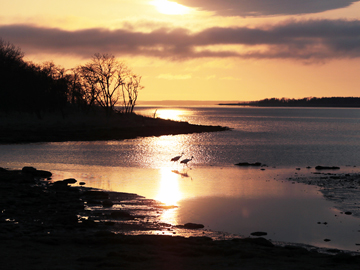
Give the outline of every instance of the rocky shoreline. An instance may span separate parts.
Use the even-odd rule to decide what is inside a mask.
[[[315,250],[310,251],[300,247],[292,246],[280,247],[261,237],[225,240],[213,240],[199,224],[186,224],[177,227],[170,224],[159,224],[155,218],[162,211],[166,211],[168,207],[153,200],[144,198],[135,194],[108,192],[79,186],[71,186],[76,180],[70,179],[54,182],[50,180],[52,173],[25,166],[22,170],[14,170],[0,169],[0,203],[1,207],[0,222],[0,243],[1,249],[0,264],[3,269],[158,269],[166,268],[177,269],[290,269],[358,269],[360,257],[338,251],[335,255],[320,254]],[[177,230],[188,230],[190,237],[178,236]],[[164,233],[168,235],[151,235],[153,233],[160,234]],[[131,235],[133,231],[136,235]]]

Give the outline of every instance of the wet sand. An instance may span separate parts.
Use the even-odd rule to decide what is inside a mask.
[[[130,231],[146,232],[166,230],[170,224],[158,224],[148,219],[154,211],[166,211],[164,206],[153,200],[144,198],[135,194],[107,192],[80,187],[71,187],[72,179],[52,183],[44,179],[51,177],[51,173],[27,167],[22,170],[14,171],[0,169],[0,204],[2,209],[0,223],[0,243],[2,254],[0,258],[0,265],[6,269],[146,269],[290,269],[358,269],[360,257],[334,250],[333,255],[321,254],[315,250],[309,251],[301,247],[291,246],[280,247],[261,237],[226,240],[213,240],[207,234],[206,230],[184,226],[181,230],[187,230],[197,237],[187,237],[160,235],[127,235]],[[138,208],[138,214],[113,207],[120,200],[130,208]],[[86,211],[90,204],[99,211]]]

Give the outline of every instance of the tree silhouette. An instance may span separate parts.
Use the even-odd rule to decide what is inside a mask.
[[[141,81],[141,76],[135,75],[136,74],[131,74],[126,78],[125,82],[126,83],[122,85],[123,89],[122,88],[123,96],[124,112],[127,113],[132,113],[138,97],[138,91],[144,88],[140,83]]]
[[[96,101],[99,105],[105,109],[108,116],[113,112],[115,104],[116,104],[121,96],[122,85],[125,85],[125,78],[129,72],[128,68],[123,62],[117,61],[113,55],[107,54],[95,54],[90,62],[79,68],[84,81],[83,86],[85,88],[85,92],[89,95],[89,101],[92,102]]]
[[[138,91],[144,88],[140,85],[141,77],[132,73],[125,63],[118,60],[112,54],[95,54],[90,62],[77,68],[81,78],[80,82],[82,86],[85,99],[90,106],[97,104],[104,108],[107,115],[110,115],[114,110],[115,105],[122,99],[123,113],[132,113],[138,97]]]

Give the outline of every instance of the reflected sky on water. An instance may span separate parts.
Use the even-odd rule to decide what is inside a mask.
[[[359,165],[360,139],[360,109],[303,109],[227,108],[198,107],[194,108],[140,107],[139,111],[145,115],[187,121],[197,124],[209,124],[233,127],[233,131],[183,135],[141,138],[123,141],[44,143],[13,145],[0,145],[0,167],[19,168],[28,165],[54,173],[54,179],[74,178],[96,188],[133,193],[180,207],[164,212],[162,217],[163,223],[182,224],[189,222],[202,223],[209,229],[249,236],[251,232],[259,230],[268,232],[268,238],[279,241],[298,242],[354,250],[359,249],[354,243],[360,243],[360,223],[358,217],[342,215],[334,203],[325,199],[316,187],[293,183],[285,179],[291,176],[312,173],[315,169],[305,169],[306,166],[326,165],[341,166],[341,172],[358,172],[358,167],[345,167],[345,165]],[[233,165],[239,162],[260,162],[268,165],[263,172],[258,168],[240,168]],[[188,167],[170,161],[171,158],[184,152],[183,158],[194,156]],[[324,242],[324,238],[330,238],[331,242]],[[300,172],[294,169],[300,167]]]

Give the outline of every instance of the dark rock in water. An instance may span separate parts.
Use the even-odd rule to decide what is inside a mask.
[[[315,169],[318,170],[336,170],[340,169],[340,167],[334,166],[316,166]]]
[[[103,207],[112,207],[114,204],[111,200],[107,199],[104,199],[102,203]]]
[[[83,182],[79,182],[79,185],[85,185],[87,183]]]
[[[329,239],[324,239],[325,243],[326,242],[332,241]]]
[[[244,162],[240,162],[242,163],[238,163],[234,165],[241,166],[259,166],[263,165],[259,162],[252,163]]]
[[[26,166],[22,168],[22,172],[27,173],[32,173],[36,172],[36,168],[28,166]]]
[[[73,184],[77,182],[77,180],[73,178],[71,178],[63,180],[63,182],[66,182],[68,184]]]
[[[34,177],[45,178],[50,178],[52,175],[52,173],[47,171],[41,170],[37,170],[36,168],[28,166],[26,166],[22,168],[22,172],[27,174],[31,174]]]
[[[191,223],[187,223],[183,225],[179,225],[175,227],[181,228],[188,229],[199,229],[204,228],[204,225],[202,224]]]
[[[53,187],[57,189],[62,189],[67,188],[69,187],[67,183],[62,180],[58,181],[57,181],[52,184]]]
[[[259,232],[254,232],[250,234],[253,236],[264,236],[268,234],[266,232],[262,232],[258,231]]]
[[[347,215],[352,215],[352,212],[348,211],[343,214]]]

